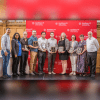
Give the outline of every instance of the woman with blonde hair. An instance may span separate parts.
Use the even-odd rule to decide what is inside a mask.
[[[58,47],[59,59],[61,60],[62,64],[62,73],[59,74],[61,75],[66,75],[67,64],[68,56],[69,45],[69,41],[66,37],[66,34],[63,32],[62,31],[60,39],[58,43]],[[59,48],[62,48],[63,46],[63,51],[60,51]]]
[[[72,52],[68,51],[70,54],[70,58],[71,62],[72,72],[68,75],[76,75],[76,67],[77,59],[77,55],[76,51],[78,46],[78,41],[76,41],[76,36],[74,35],[71,36],[72,41],[70,41],[70,48]],[[72,48],[74,49],[71,49]]]

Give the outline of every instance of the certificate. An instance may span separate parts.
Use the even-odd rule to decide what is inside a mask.
[[[59,46],[61,47],[58,47],[59,52],[60,52],[64,51],[64,47],[63,46]]]
[[[75,48],[71,47],[70,46],[69,53],[73,53],[74,49]]]

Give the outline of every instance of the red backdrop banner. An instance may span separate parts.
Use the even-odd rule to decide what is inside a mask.
[[[70,42],[71,40],[71,35],[75,34],[76,36],[76,40],[79,41],[80,41],[79,36],[80,34],[84,34],[84,36],[85,40],[86,40],[88,36],[87,37],[87,32],[90,31],[94,32],[93,33],[93,35],[96,39],[97,37],[97,20],[26,20],[26,30],[28,33],[28,38],[32,35],[32,31],[34,28],[37,32],[37,38],[40,38],[41,36],[41,32],[44,31],[46,32],[46,39],[50,38],[50,32],[54,32],[55,36],[55,39],[57,39],[57,42],[60,38],[60,36],[62,32],[65,32],[67,37],[69,40]],[[57,73],[61,73],[62,69],[61,62],[59,59],[59,54],[57,53],[55,62],[54,71],[55,72]],[[44,72],[46,72],[47,74],[48,70],[48,57],[47,55],[45,62],[44,69],[43,67]],[[68,66],[66,71],[68,74],[71,70],[71,66],[70,59],[68,59]],[[36,71],[38,71],[38,60],[37,63]],[[30,60],[30,55],[29,58]]]

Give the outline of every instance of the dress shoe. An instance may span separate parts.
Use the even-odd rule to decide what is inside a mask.
[[[18,72],[16,75],[19,76]]]
[[[11,76],[16,77],[17,77],[17,74],[14,74]]]
[[[37,73],[40,75],[43,75],[43,73],[41,72]]]
[[[35,72],[33,72],[36,76],[38,73],[34,71]]]
[[[28,75],[28,74],[24,72],[23,75]]]
[[[21,73],[20,72],[20,76],[23,76],[25,74]]]
[[[66,75],[66,73],[60,73],[60,75]]]
[[[1,78],[6,79],[9,77],[6,75],[5,75]]]
[[[91,77],[94,78],[95,78],[95,75],[92,74]]]
[[[7,78],[11,78],[11,76],[7,74]]]

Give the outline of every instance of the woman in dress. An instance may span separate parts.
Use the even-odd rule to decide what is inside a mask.
[[[19,62],[21,59],[22,52],[20,40],[20,34],[19,33],[15,33],[12,40],[12,55],[13,63],[12,68],[13,76],[19,76],[18,71],[17,73]]]
[[[84,35],[82,33],[80,36],[80,40],[82,41],[79,41],[78,47],[82,48],[82,51],[79,55],[78,53],[77,64],[77,72],[82,74],[79,75],[83,76],[87,75],[84,73],[87,72],[88,68],[87,63],[86,65],[87,60],[86,59],[86,41],[84,39]]]
[[[70,52],[69,50],[70,55],[70,59],[71,63],[72,71],[69,75],[76,75],[76,68],[77,58],[76,49],[77,51],[78,42],[76,40],[76,36],[74,35],[72,35],[71,39],[73,40],[71,41],[70,42],[70,49],[73,48],[72,50],[74,51]]]
[[[59,59],[61,60],[62,66],[62,73],[59,74],[61,75],[66,75],[67,64],[68,56],[69,45],[69,41],[66,37],[66,34],[63,32],[62,31],[60,39],[58,43],[58,47]],[[62,46],[64,48],[62,52],[59,51],[59,47],[61,47]]]

